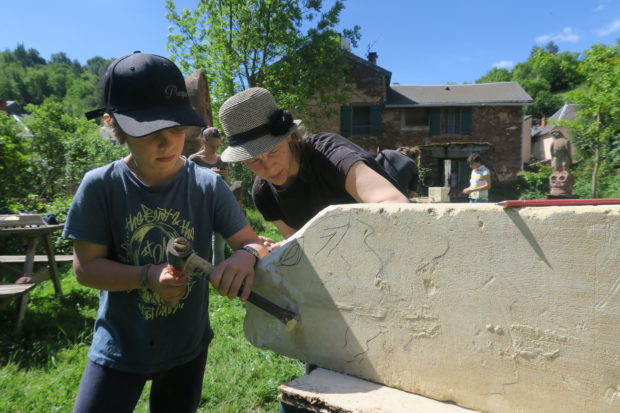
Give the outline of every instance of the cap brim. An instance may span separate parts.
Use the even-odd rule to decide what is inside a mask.
[[[287,133],[279,136],[274,136],[268,135],[250,141],[237,146],[228,146],[221,155],[222,162],[239,162],[253,158],[272,149],[297,130],[301,120],[294,120],[294,124]]]
[[[191,106],[165,106],[131,111],[115,112],[114,118],[122,130],[128,135],[134,137],[143,137],[171,127],[182,126],[195,126],[202,127],[206,126],[204,120],[193,110]]]

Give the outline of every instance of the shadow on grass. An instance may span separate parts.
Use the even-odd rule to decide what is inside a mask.
[[[21,368],[44,367],[50,363],[61,350],[83,343],[89,343],[92,335],[92,329],[98,305],[98,296],[88,289],[74,289],[59,297],[52,294],[30,294],[21,336],[16,338],[13,334],[16,318],[16,301],[4,306],[0,311],[0,323],[4,326],[0,334],[0,363],[4,365],[11,361]]]

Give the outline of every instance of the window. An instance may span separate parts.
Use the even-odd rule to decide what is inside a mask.
[[[381,134],[382,108],[380,105],[357,105],[353,106],[341,106],[341,135],[348,137],[352,135],[368,135],[377,136]]]
[[[429,116],[428,109],[424,108],[403,108],[401,111],[401,130],[427,130],[429,125]]]
[[[460,109],[454,108],[446,108],[445,111],[446,120],[445,125],[445,133],[450,134],[460,134],[461,130],[460,113]]]
[[[371,121],[370,114],[370,106],[352,106],[352,134],[369,134],[370,132]]]
[[[450,134],[472,135],[472,107],[460,107],[458,108],[452,107],[450,108],[432,108],[430,111],[430,135],[440,135],[441,133]]]

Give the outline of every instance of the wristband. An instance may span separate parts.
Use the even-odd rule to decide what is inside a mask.
[[[254,248],[247,245],[244,245],[246,246],[241,247],[241,249],[251,254],[252,255],[258,260],[260,259],[260,255],[258,251]]]
[[[140,289],[144,291],[148,289],[148,277],[149,271],[152,265],[153,264],[146,264],[146,265],[142,267],[140,278]]]

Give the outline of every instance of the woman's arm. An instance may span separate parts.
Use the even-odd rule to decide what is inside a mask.
[[[233,299],[239,294],[239,290],[243,288],[240,297],[242,301],[246,301],[250,293],[254,276],[254,267],[258,259],[262,258],[268,254],[268,250],[251,227],[248,225],[225,240],[235,252],[230,257],[215,267],[211,274],[210,278],[211,282],[221,295]],[[245,246],[250,247],[258,253],[258,258],[241,248]]]
[[[357,161],[351,168],[347,174],[345,182],[345,189],[357,202],[364,203],[407,203],[410,201],[385,178],[361,161]]]

